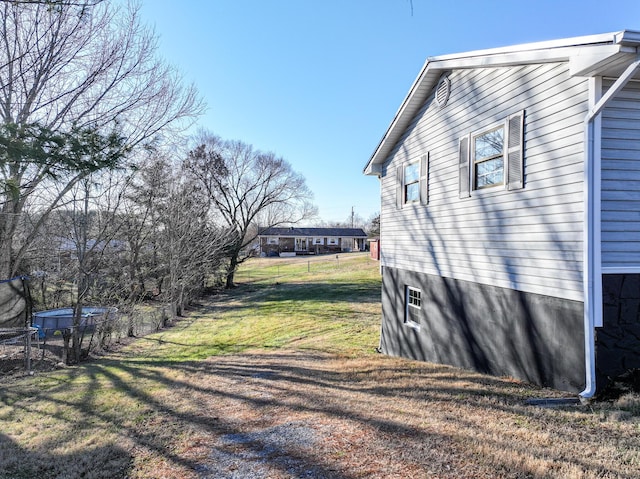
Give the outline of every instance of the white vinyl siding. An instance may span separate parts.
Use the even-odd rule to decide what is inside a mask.
[[[602,214],[601,218],[602,236],[602,267],[616,269],[633,267],[640,268],[640,83],[631,81],[607,106],[602,115],[602,184],[601,202]],[[606,80],[602,85],[605,91],[611,86],[612,82]]]
[[[588,90],[586,79],[569,77],[567,64],[552,64],[451,71],[451,93],[446,108],[439,108],[430,96],[383,167],[381,221],[382,265],[568,299],[582,300],[583,141],[584,137],[583,120],[587,111]],[[524,189],[486,188],[468,193],[460,184],[460,150],[470,146],[459,141],[470,133],[487,129],[524,110],[525,114],[524,143]],[[429,152],[429,205],[410,204],[398,211],[396,207],[396,167],[420,156]]]

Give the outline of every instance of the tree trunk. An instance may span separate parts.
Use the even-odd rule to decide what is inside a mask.
[[[0,244],[2,244],[2,248],[0,248],[0,279],[9,279],[13,276],[12,265],[12,256],[11,254],[13,246],[12,235],[10,231],[7,231],[8,224],[6,219],[0,217],[0,219],[4,224],[0,226]]]
[[[79,328],[73,328],[72,335],[71,334],[72,340],[72,344],[73,356],[76,364],[79,364],[81,360],[81,336]]]
[[[14,255],[14,239],[18,225],[19,218],[22,212],[22,208],[23,204],[20,200],[20,193],[10,186],[6,180],[3,190],[0,194],[0,244],[3,246],[0,249],[0,279],[8,279],[14,276],[15,271],[14,266],[16,265]],[[10,168],[10,175],[16,174],[15,167]]]
[[[234,279],[238,264],[238,256],[239,252],[234,252],[231,256],[226,276],[226,282],[225,289],[230,289],[235,288]]]
[[[81,359],[81,342],[82,336],[80,332],[81,323],[82,317],[82,305],[80,300],[74,309],[73,328],[71,333],[72,343],[72,348],[76,364],[79,364]]]
[[[66,365],[70,364],[69,363],[69,346],[71,335],[68,329],[63,329],[62,332],[63,340],[62,363]]]
[[[231,289],[235,287],[234,280],[235,272],[230,270],[227,274],[225,288],[227,289]]]
[[[49,309],[47,306],[47,285],[46,276],[43,274],[40,278],[40,285],[39,283],[41,295],[42,307],[44,310]]]

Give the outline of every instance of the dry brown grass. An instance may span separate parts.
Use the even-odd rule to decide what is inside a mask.
[[[212,358],[196,366],[173,371],[170,387],[154,398],[174,411],[182,411],[177,421],[158,416],[167,435],[174,438],[172,448],[188,467],[161,460],[163,473],[157,472],[158,456],[138,457],[136,477],[259,477],[282,478],[300,477],[363,478],[634,478],[640,476],[639,418],[612,415],[613,408],[574,406],[550,409],[526,405],[525,400],[533,394],[546,395],[558,393],[534,389],[506,379],[492,378],[453,368],[379,356],[357,359],[346,359],[326,354],[287,350],[272,352],[259,350],[244,354]],[[275,440],[265,433],[276,428],[285,437],[290,430],[291,438]],[[298,441],[300,430],[305,429],[310,440]],[[161,424],[147,423],[145,427],[159,430]],[[256,470],[256,464],[261,475],[242,475]],[[246,438],[230,442],[229,437]],[[252,469],[247,469],[247,461],[253,462]]]
[[[22,447],[11,451],[13,460],[37,462],[45,475],[24,477],[239,478],[417,478],[428,477],[451,478],[634,478],[640,476],[639,418],[623,408],[637,409],[638,399],[623,398],[617,408],[573,406],[549,410],[524,404],[532,395],[550,395],[553,391],[536,390],[509,380],[488,377],[448,367],[378,356],[354,359],[296,350],[257,351],[213,358],[201,362],[119,371],[111,380],[131,382],[128,393],[113,403],[95,402],[89,408],[75,397],[62,404],[41,398],[23,399],[21,408],[33,408],[41,420],[23,419]],[[68,430],[58,430],[69,405],[76,409],[76,424],[65,420]],[[79,433],[79,441],[61,439]],[[278,441],[267,433],[277,428]],[[129,410],[125,416],[113,408]]]

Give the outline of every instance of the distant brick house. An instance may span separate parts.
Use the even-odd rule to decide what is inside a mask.
[[[260,253],[265,256],[290,255],[323,254],[357,251],[365,251],[367,235],[361,228],[307,228],[285,227],[273,227],[261,230],[258,235],[259,241]]]

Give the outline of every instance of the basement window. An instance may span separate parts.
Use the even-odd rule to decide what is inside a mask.
[[[405,314],[404,323],[411,327],[418,329],[420,328],[419,322],[422,302],[420,289],[407,285],[405,288]]]

